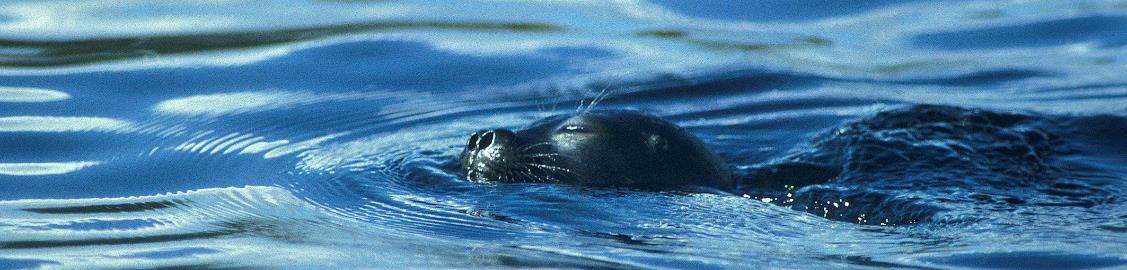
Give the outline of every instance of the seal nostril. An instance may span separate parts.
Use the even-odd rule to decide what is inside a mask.
[[[470,136],[472,137],[470,137],[467,145],[466,148],[472,150],[477,150],[476,145],[479,139],[480,139],[479,132],[475,132],[475,133]]]
[[[479,149],[484,149],[488,147],[493,144],[494,136],[495,138],[494,132],[490,131],[491,132],[486,132],[477,143],[478,150]]]

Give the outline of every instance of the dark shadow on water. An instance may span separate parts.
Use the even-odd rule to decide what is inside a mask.
[[[714,19],[738,20],[764,22],[769,21],[804,21],[846,16],[867,12],[899,4],[918,1],[912,0],[840,1],[830,0],[788,0],[744,1],[723,0],[683,1],[659,0],[657,3],[678,12],[691,16]]]
[[[151,270],[184,270],[193,269],[216,270],[240,270],[263,269],[271,269],[268,267],[244,266],[232,266],[216,264],[187,264],[185,265],[163,266],[164,267],[148,268]]]
[[[1023,47],[1043,47],[1056,46],[1079,43],[1095,43],[1099,48],[1118,47],[1127,43],[1127,31],[1122,30],[1127,28],[1127,16],[1099,15],[1081,17],[1058,19],[1022,24],[992,27],[936,33],[925,33],[910,38],[913,45],[929,49],[963,50],[984,49],[997,49]]]
[[[625,88],[637,87],[647,89],[644,91],[630,92],[616,95],[615,99],[638,101],[690,99],[697,98],[741,94],[758,91],[785,90],[816,87],[834,79],[811,74],[807,74],[761,70],[743,70],[724,73],[716,76],[703,76],[690,79],[671,77],[663,78],[650,82],[642,82],[635,85],[621,86]]]
[[[166,259],[191,256],[205,254],[213,254],[223,252],[219,250],[210,248],[191,247],[189,248],[182,248],[171,250],[145,252],[135,253],[128,255],[120,256],[126,258],[135,258],[158,259]]]
[[[394,21],[390,22],[372,22],[259,31],[148,36],[75,40],[51,41],[8,39],[0,39],[0,53],[6,48],[11,48],[34,51],[26,54],[0,54],[0,67],[46,67],[76,65],[104,61],[159,55],[248,48],[310,40],[334,36],[371,32],[422,29],[434,31],[447,30],[464,31],[515,32],[540,32],[563,31],[562,27],[541,23],[519,22],[452,22],[430,21]]]
[[[135,244],[168,242],[181,241],[197,239],[206,239],[215,238],[236,233],[232,231],[206,231],[202,232],[156,235],[118,238],[101,238],[66,240],[36,240],[8,241],[0,242],[0,249],[23,249],[42,248],[71,247],[95,245],[114,245]]]
[[[175,200],[171,201],[144,202],[136,203],[104,205],[98,205],[63,207],[39,208],[26,208],[21,210],[31,212],[45,214],[78,214],[109,213],[138,212],[175,207],[178,205],[184,205],[185,201]]]
[[[824,47],[830,47],[835,44],[833,40],[813,35],[797,36],[780,41],[770,42],[763,41],[759,42],[744,42],[713,40],[705,38],[694,37],[690,30],[674,29],[655,29],[633,33],[638,36],[681,41],[690,44],[711,50],[727,50],[749,52],[764,52],[793,49],[806,49]]]
[[[987,70],[975,71],[965,74],[933,78],[922,78],[906,80],[896,80],[890,82],[895,84],[918,85],[938,85],[951,86],[980,87],[1036,78],[1056,77],[1058,74],[1041,70],[1023,69],[998,69],[996,70]]]

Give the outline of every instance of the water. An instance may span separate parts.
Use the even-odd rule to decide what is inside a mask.
[[[474,2],[342,1],[290,2],[6,1],[0,16],[0,268],[232,268],[243,267],[504,268],[527,267],[636,269],[819,268],[977,268],[1056,269],[1127,268],[1127,138],[1127,1],[871,1],[853,4],[814,0],[757,2],[607,1]],[[643,191],[544,184],[482,184],[465,182],[450,165],[472,131],[492,127],[516,128],[548,115],[572,111],[605,90],[613,95],[597,107],[638,109],[662,116],[697,134],[729,162],[744,187],[727,192]]]

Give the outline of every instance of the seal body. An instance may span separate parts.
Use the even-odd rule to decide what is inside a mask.
[[[731,188],[732,182],[729,168],[714,152],[694,136],[675,125],[654,116],[635,111],[619,110],[604,110],[553,116],[536,122],[522,130],[514,131],[503,129],[483,130],[473,134],[460,157],[460,167],[469,180],[487,182],[541,182],[564,183],[588,186],[614,186],[648,188],[666,188],[696,186]]]

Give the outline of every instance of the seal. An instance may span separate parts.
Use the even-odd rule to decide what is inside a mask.
[[[669,188],[698,186],[726,189],[733,187],[731,172],[725,162],[695,136],[670,122],[642,112],[627,110],[598,110],[579,113],[552,116],[533,123],[525,128],[514,132],[506,129],[481,130],[472,134],[460,158],[459,166],[469,180],[480,182],[544,182],[606,187]]]

